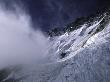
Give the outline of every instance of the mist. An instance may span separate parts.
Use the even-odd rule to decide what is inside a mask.
[[[17,7],[16,8],[16,12],[12,12],[9,10],[5,10],[4,8],[0,7],[0,69],[11,65],[24,64],[30,64],[34,62],[35,63],[39,62],[37,61],[42,61],[42,60],[45,56],[46,51],[49,43],[46,36],[44,36],[44,35],[40,30],[34,31],[31,26],[30,16],[28,14],[21,10]]]

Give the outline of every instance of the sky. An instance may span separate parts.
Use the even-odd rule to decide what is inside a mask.
[[[18,4],[23,4],[29,14],[30,14],[33,26],[33,28],[37,29],[38,28],[44,31],[48,31],[50,29],[57,27],[61,28],[65,26],[67,24],[73,22],[76,18],[84,16],[88,16],[97,12],[97,11],[102,9],[110,4],[110,0],[19,0],[20,1],[22,2]],[[0,0],[3,1],[6,3],[7,3],[6,6],[12,4],[14,2],[18,2],[18,0],[4,0]]]

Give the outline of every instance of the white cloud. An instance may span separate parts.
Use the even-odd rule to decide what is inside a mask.
[[[45,37],[41,31],[33,31],[30,25],[29,18],[29,16],[21,12],[17,13],[17,16],[15,13],[4,11],[6,10],[0,9],[0,68],[4,67],[5,66],[16,64],[29,63],[32,61],[36,62],[39,58],[39,60],[44,56],[46,48],[47,48],[48,44],[47,38]]]

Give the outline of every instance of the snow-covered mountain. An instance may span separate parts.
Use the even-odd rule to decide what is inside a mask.
[[[79,25],[77,27],[73,25],[70,25],[65,32],[57,36],[49,37],[48,38],[50,44],[48,47],[48,49],[45,54],[46,54],[46,56],[44,60],[46,63],[39,65],[32,65],[22,66],[24,65],[12,67],[4,69],[0,71],[0,82],[110,82],[110,12],[108,11],[90,18]]]

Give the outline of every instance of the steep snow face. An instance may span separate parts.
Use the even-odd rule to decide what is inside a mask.
[[[50,46],[50,50],[51,54],[49,55],[53,54],[55,54],[51,56],[52,60],[54,60],[58,62],[66,61],[66,60],[71,58],[71,57],[75,56],[75,52],[76,53],[82,49],[86,46],[96,41],[98,37],[97,36],[97,29],[100,29],[101,31],[100,25],[101,27],[100,23],[104,20],[104,17],[98,21],[94,21],[92,25],[90,27],[86,26],[89,24],[86,24],[82,25],[79,29],[75,30],[74,31],[69,33],[67,32],[64,34],[60,36],[53,38],[55,39],[51,42],[52,44]],[[103,27],[102,31],[104,29]],[[94,37],[96,36],[97,38]]]
[[[88,27],[88,23],[83,24],[80,28],[73,31],[69,33],[67,31],[65,34],[58,36],[50,38],[51,37],[48,38],[50,45],[49,44],[48,49],[45,53],[46,57],[45,57],[44,61],[48,62],[47,63],[39,65],[33,64],[35,65],[22,65],[21,67],[13,69],[9,69],[11,70],[11,72],[6,78],[1,81],[4,82],[8,82],[12,81],[17,82],[109,82],[110,80],[110,37],[110,29],[109,16],[105,14],[104,15],[104,16],[98,20],[93,22],[90,23],[93,25],[89,26]],[[70,27],[73,28],[75,27]]]
[[[102,29],[104,30],[87,38],[85,43],[83,46],[84,47],[81,47],[85,38],[81,40],[81,46],[77,49],[79,50],[76,50],[70,54],[70,56],[67,56],[68,61],[66,59],[66,63],[67,63],[63,69],[61,71],[57,77],[53,82],[109,82],[110,80],[110,37],[109,39],[110,35],[110,26],[109,23],[106,27],[105,25],[105,29]],[[76,47],[72,48],[75,49],[75,48]],[[69,60],[68,58],[69,57]],[[65,61],[65,58],[64,59]]]

